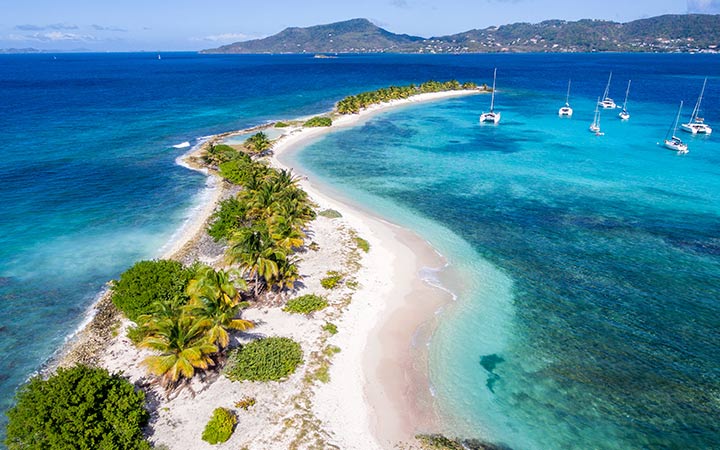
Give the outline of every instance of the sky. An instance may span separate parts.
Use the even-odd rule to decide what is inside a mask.
[[[517,22],[537,22],[549,19],[575,20],[584,18],[612,20],[622,22],[664,14],[705,13],[720,14],[720,0],[606,0],[598,1],[568,0],[277,0],[266,2],[239,0],[173,0],[126,0],[122,1],[92,0],[1,0],[0,5],[0,48],[36,48],[45,50],[150,51],[200,50],[234,42],[272,35],[289,26],[303,27],[355,18],[366,18],[389,31],[428,37],[459,33],[471,29]]]

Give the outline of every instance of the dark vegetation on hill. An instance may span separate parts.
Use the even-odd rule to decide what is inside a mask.
[[[604,51],[627,52],[693,52],[698,51],[715,52],[720,42],[720,15],[687,14],[683,15],[665,15],[623,23],[587,19],[576,21],[550,20],[535,24],[518,23],[472,30],[452,35],[427,38],[393,33],[375,25],[367,19],[357,19],[303,28],[288,28],[270,37],[235,43],[204,51],[206,53],[438,53],[531,52],[581,52]]]

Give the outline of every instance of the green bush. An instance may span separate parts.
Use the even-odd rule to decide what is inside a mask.
[[[309,314],[313,312],[321,310],[328,306],[328,303],[326,299],[320,296],[313,294],[308,294],[296,298],[290,299],[286,304],[283,310],[287,312],[301,314]]]
[[[223,240],[227,240],[232,234],[236,230],[241,226],[241,222],[245,219],[248,209],[247,202],[244,202],[235,197],[232,197],[220,202],[219,207],[211,217],[211,222],[207,230],[209,235],[217,242]]]
[[[321,286],[326,289],[333,289],[338,286],[344,276],[340,272],[334,271],[327,271],[327,277],[321,279]]]
[[[213,445],[225,442],[232,436],[237,420],[232,411],[224,408],[216,408],[213,412],[212,416],[205,428],[202,435],[203,440]]]
[[[225,162],[237,159],[241,157],[242,153],[230,146],[225,144],[218,144],[210,147],[207,152],[204,158],[206,162],[217,165],[221,164]]]
[[[236,402],[234,406],[241,409],[246,410],[247,410],[256,404],[256,399],[253,397],[246,397],[248,396],[242,398],[241,400]]]
[[[279,121],[275,123],[274,127],[277,128],[284,128],[290,126],[290,124],[285,122]]]
[[[336,325],[330,322],[327,322],[323,327],[322,329],[332,335],[334,335],[338,333],[338,329]]]
[[[234,381],[248,380],[253,381],[276,381],[291,375],[303,361],[302,349],[298,343],[288,338],[282,337],[271,337],[252,342],[230,352],[224,375]]]
[[[366,240],[362,238],[356,236],[354,239],[356,244],[358,247],[360,249],[367,253],[368,251],[369,253],[370,246],[369,242]]]
[[[338,218],[342,217],[341,213],[335,210],[331,209],[327,209],[318,213],[318,215],[324,217],[332,219]]]
[[[132,320],[136,321],[139,316],[152,312],[152,306],[154,302],[160,302],[167,303],[179,300],[181,304],[187,300],[185,289],[189,281],[194,275],[194,269],[184,267],[180,262],[169,260],[153,260],[151,261],[141,261],[135,264],[121,275],[119,279],[114,282],[112,288],[112,300],[116,307]]]
[[[23,449],[123,449],[150,450],[150,446],[143,436],[142,429],[149,419],[149,415],[144,406],[146,396],[117,374],[110,374],[103,369],[77,366],[72,368],[60,368],[57,373],[46,380],[36,377],[31,379],[16,395],[16,404],[7,414],[9,419],[5,443],[10,450]]]
[[[332,125],[332,119],[328,117],[321,116],[317,116],[310,119],[303,124],[304,127],[328,127]]]

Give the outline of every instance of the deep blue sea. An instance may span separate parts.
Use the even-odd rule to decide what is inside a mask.
[[[299,163],[336,189],[354,195],[368,207],[419,232],[449,258],[450,269],[439,276],[458,294],[458,301],[446,308],[430,345],[430,378],[450,433],[502,442],[517,449],[582,448],[720,448],[720,441],[720,181],[720,57],[712,55],[383,55],[314,59],[310,56],[229,56],[143,53],[0,56],[0,195],[0,297],[0,404],[3,411],[11,404],[14,390],[62,344],[84,319],[85,312],[105,283],[139,259],[156,257],[196,206],[205,186],[205,177],[174,164],[183,151],[171,145],[224,131],[328,110],[341,96],[385,85],[451,78],[489,82],[493,67],[498,67],[497,108],[503,115],[500,126],[478,126],[477,118],[490,100],[482,95],[406,107],[381,114],[361,126],[329,135],[298,154]],[[683,157],[659,147],[682,99],[688,117],[705,76],[709,76],[703,113],[719,136],[695,137],[683,133],[691,152]],[[595,98],[602,94],[609,70],[614,71],[611,95],[621,103],[627,78],[633,79],[628,108],[633,117],[624,124],[606,110],[601,122],[605,137],[589,134]],[[573,119],[557,118],[571,76]]]

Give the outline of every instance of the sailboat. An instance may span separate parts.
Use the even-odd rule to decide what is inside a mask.
[[[160,54],[158,54],[157,57],[158,60],[161,60],[162,58]]]
[[[605,109],[613,109],[617,107],[614,101],[609,96],[609,90],[611,82],[612,76],[612,72],[610,72],[609,77],[602,99],[599,103],[600,106]]]
[[[704,92],[706,86],[707,78],[705,78],[702,89],[692,113],[691,117],[689,122],[681,125],[682,130],[694,134],[704,134],[708,135],[712,133],[712,128],[704,123],[704,119],[698,116]]]
[[[564,117],[571,117],[573,113],[573,109],[570,107],[569,102],[569,97],[571,84],[571,80],[569,80],[568,85],[565,105],[559,109],[558,114],[559,116]]]
[[[630,114],[627,111],[626,106],[627,108],[627,103],[629,92],[631,81],[629,79],[628,84],[626,91],[625,99],[623,105],[622,111],[618,114],[618,117],[622,120],[627,120],[630,118]]]
[[[600,127],[600,112],[599,108],[600,102],[600,98],[598,98],[598,100],[594,114],[594,119],[592,123],[589,128],[589,131],[594,133],[598,136],[601,136],[605,134],[601,132]]]
[[[496,86],[496,74],[497,70],[495,67],[494,71],[492,91],[491,99],[490,112],[483,112],[480,116],[479,123],[490,123],[497,124],[500,120],[501,114],[494,111],[494,101]]]
[[[687,144],[683,143],[681,139],[675,136],[683,104],[682,100],[681,102],[675,120],[673,124],[666,135],[664,142],[664,146],[669,149],[678,152],[678,154],[685,154],[689,152]],[[667,138],[671,135],[670,139]]]

